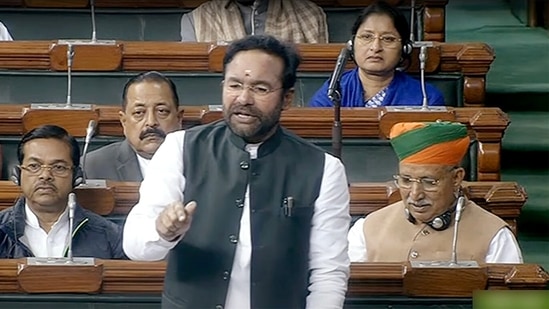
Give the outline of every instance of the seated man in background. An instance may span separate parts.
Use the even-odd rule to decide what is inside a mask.
[[[416,106],[421,106],[423,101],[421,82],[402,71],[409,65],[413,42],[409,42],[410,30],[406,17],[396,8],[385,2],[381,1],[368,6],[356,20],[351,31],[351,56],[357,67],[342,74],[340,81],[342,107]],[[330,81],[328,79],[313,96],[309,102],[310,107],[330,107],[334,105],[327,95]],[[426,84],[427,105],[444,105],[444,98],[441,92],[434,86]]]
[[[401,262],[409,260],[428,261],[450,261],[452,254],[453,227],[458,199],[463,195],[460,186],[466,172],[459,165],[468,148],[470,142],[466,128],[462,123],[434,122],[432,123],[399,123],[393,126],[390,133],[391,142],[399,160],[399,174],[394,176],[403,200],[376,211],[357,221],[349,231],[349,255],[352,262]],[[503,220],[464,197],[458,232],[457,253],[457,260],[473,260],[479,263],[522,263],[522,255],[516,239],[509,227]]]
[[[12,41],[13,39],[8,30],[2,22],[0,22],[0,41]]]
[[[178,110],[179,100],[175,84],[165,76],[155,71],[138,74],[128,81],[124,87],[122,101],[122,109],[119,113],[124,132],[125,139],[120,142],[113,143],[91,152],[86,157],[85,173],[86,178],[97,179],[104,179],[118,181],[132,181],[139,182],[143,180],[148,163],[168,133],[181,129],[181,118]]]
[[[322,9],[314,3],[308,0],[214,0],[204,3],[192,11],[183,15],[181,21],[181,41],[214,42],[229,42],[242,38],[247,35],[260,34],[270,34],[281,40],[297,43],[328,43],[328,33],[326,15]]]
[[[13,206],[0,212],[0,258],[43,257],[67,257],[68,245],[71,240],[73,256],[80,257],[92,257],[106,259],[117,259],[126,258],[122,248],[122,227],[94,213],[76,205],[74,212],[74,222],[72,240],[69,232],[68,194],[82,181],[82,172],[79,165],[80,159],[80,151],[77,141],[61,127],[50,125],[45,125],[32,130],[23,136],[18,146],[18,154],[19,165],[14,168],[12,179],[21,188],[22,196]]]

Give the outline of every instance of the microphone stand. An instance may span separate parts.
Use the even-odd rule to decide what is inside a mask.
[[[334,117],[332,129],[332,149],[333,155],[340,159],[341,159],[342,143],[342,138],[341,115],[341,97],[340,84],[339,79],[336,83],[336,88],[332,95],[329,97],[333,104],[334,108]]]
[[[344,70],[348,58],[348,54],[351,49],[350,46],[351,42],[349,41],[342,49],[339,55],[333,72],[330,81],[327,94],[333,105],[334,109],[334,119],[332,129],[332,154],[341,160],[342,144],[341,110],[341,89],[340,80]]]
[[[86,171],[85,166],[86,168],[86,160],[88,148],[95,131],[96,123],[93,119],[89,121],[86,131],[85,141],[83,149],[81,159],[82,157],[82,162],[81,167],[83,176],[82,183],[76,188],[83,189],[88,188],[92,188],[99,189],[97,188],[106,189],[106,179],[87,179]]]
[[[30,266],[38,266],[42,267],[49,266],[53,266],[57,267],[62,266],[95,266],[95,259],[91,257],[73,257],[72,246],[72,237],[74,226],[74,213],[76,206],[76,198],[75,193],[71,192],[68,196],[68,201],[67,206],[69,211],[68,215],[69,219],[69,230],[67,252],[67,257],[29,257],[26,259],[27,263],[26,264]]]
[[[59,109],[68,110],[92,110],[92,104],[72,104],[71,100],[72,86],[71,80],[72,78],[72,67],[74,55],[75,55],[74,46],[83,45],[108,45],[112,46],[116,45],[116,40],[97,40],[96,35],[95,10],[95,5],[94,0],[90,0],[91,11],[92,35],[90,40],[66,39],[61,39],[56,43],[59,45],[67,45],[67,75],[68,81],[67,100],[66,104],[43,103],[37,103],[31,104],[31,109],[46,109],[61,110]]]

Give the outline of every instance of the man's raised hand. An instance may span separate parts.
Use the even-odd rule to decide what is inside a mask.
[[[178,201],[179,202],[173,202],[166,207],[160,214],[156,220],[156,230],[162,238],[168,241],[173,241],[177,238],[182,235],[190,228],[193,215],[197,205],[196,201],[191,201],[184,206],[182,202]]]

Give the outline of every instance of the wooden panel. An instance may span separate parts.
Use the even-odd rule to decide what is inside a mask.
[[[23,0],[0,0],[0,7],[16,7],[23,6]]]
[[[73,56],[71,69],[77,71],[114,71],[119,70],[122,66],[122,45],[117,43],[113,44],[80,44],[76,43],[72,46],[73,50]],[[50,51],[50,61],[51,69],[55,71],[66,71],[68,67],[67,60],[67,55],[68,45],[64,44],[53,44],[53,45]]]
[[[88,6],[88,0],[24,0],[24,4],[26,7],[41,8],[83,8]]]
[[[99,116],[97,110],[59,110],[37,109],[25,108],[23,111],[22,123],[23,127],[23,132],[27,132],[36,127],[46,124],[50,124],[62,126],[64,128],[72,135],[76,137],[84,137],[86,134],[86,129],[90,120],[94,120],[97,124]]]
[[[130,71],[164,70],[169,71],[200,71],[207,72],[209,69],[209,52],[214,47],[209,43],[179,42],[124,42],[123,70]]]
[[[465,194],[477,204],[505,220],[516,234],[516,221],[527,198],[524,188],[513,182],[464,182],[463,186]],[[85,192],[91,189],[79,187],[75,190],[78,202],[84,207],[101,215],[127,215],[132,207],[137,203],[139,195],[139,183],[129,182],[119,182],[107,181],[107,189],[96,189],[92,192]],[[401,199],[400,194],[392,182],[386,183],[353,183],[350,187],[351,200],[350,205],[350,213],[355,216],[363,216]],[[13,206],[14,201],[20,196],[20,188],[9,181],[0,181],[0,210]]]
[[[508,116],[498,108],[450,108],[446,111],[438,112],[429,112],[394,110],[387,108],[341,108],[341,118],[343,138],[377,138],[386,139],[391,125],[399,121],[431,121],[439,119],[456,121],[467,125],[471,137],[477,140],[479,147],[477,155],[477,181],[499,181],[500,174],[501,141],[504,133],[510,122]],[[76,136],[82,136],[90,118],[78,113],[73,117],[66,117],[64,113],[47,111],[43,111],[52,115],[34,117],[33,124],[25,127],[22,122],[22,116],[28,105],[18,105],[0,104],[0,135],[20,135],[28,128],[45,122],[45,118],[50,123],[58,124],[75,132]],[[333,108],[322,108],[294,107],[282,113],[281,121],[282,125],[304,138],[331,138],[333,122]],[[94,111],[97,115],[98,135],[123,136],[118,114],[120,107],[114,106],[96,105]],[[186,128],[220,119],[222,115],[220,111],[209,111],[208,106],[186,106],[182,119],[182,125]]]
[[[117,260],[104,260],[96,259],[96,264],[102,267],[102,282],[100,294],[137,294],[152,293],[158,295],[162,292],[166,265],[166,261],[150,262],[144,262]],[[371,295],[377,295],[381,296],[394,295],[408,296],[404,284],[405,279],[411,275],[409,263],[352,263],[347,296],[352,297]],[[545,289],[549,280],[549,274],[537,264],[487,264],[480,267],[486,272],[488,279],[485,289],[511,290],[532,290]],[[0,263],[0,293],[24,293],[18,283],[19,277],[18,268],[25,263],[25,259],[2,259]],[[72,277],[65,280],[60,280],[57,285],[58,290],[70,292],[77,279]],[[417,287],[416,296],[430,296],[431,285],[426,283],[424,291]],[[457,284],[463,284],[463,280],[447,280],[444,285],[451,286]],[[66,272],[65,268],[60,267],[52,270],[58,275]]]

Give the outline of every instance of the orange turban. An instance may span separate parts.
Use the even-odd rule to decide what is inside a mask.
[[[391,143],[401,163],[426,164],[459,165],[469,146],[470,140],[467,133],[467,128],[462,123],[446,122],[438,122],[419,122],[397,123],[391,128],[390,135]]]

